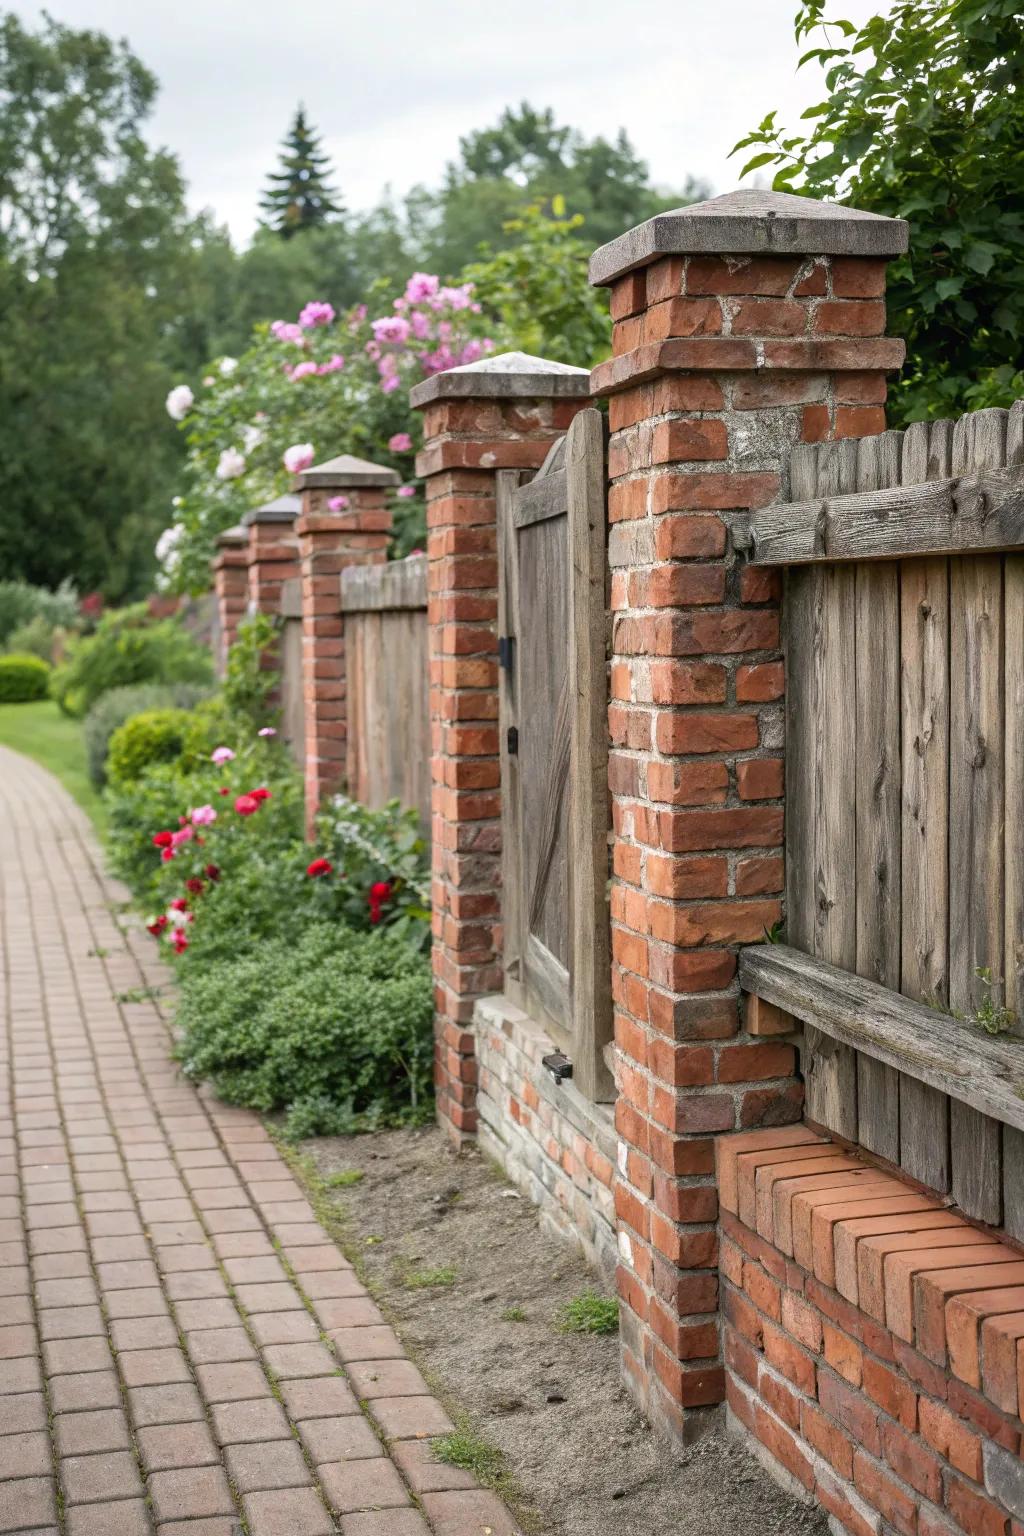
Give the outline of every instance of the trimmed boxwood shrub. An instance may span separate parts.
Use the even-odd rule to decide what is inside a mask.
[[[0,702],[29,702],[47,698],[51,668],[41,658],[28,654],[0,655]]]
[[[186,684],[174,685],[144,684],[109,690],[97,700],[83,722],[89,776],[95,786],[100,789],[106,781],[106,762],[111,735],[126,721],[147,710],[170,708],[192,711],[199,702],[207,698],[209,690],[200,685]]]
[[[148,710],[131,717],[114,732],[110,739],[106,768],[108,779],[121,784],[137,780],[151,765],[175,761],[181,754],[192,716],[186,710],[166,708]]]

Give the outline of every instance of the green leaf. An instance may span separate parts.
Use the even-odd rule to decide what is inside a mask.
[[[778,151],[773,150],[760,153],[746,162],[740,173],[741,177],[766,164],[776,162],[779,157]]]

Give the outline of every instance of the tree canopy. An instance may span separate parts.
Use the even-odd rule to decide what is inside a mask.
[[[773,165],[775,188],[837,199],[873,212],[906,218],[911,225],[910,252],[890,268],[889,327],[908,342],[908,367],[892,398],[895,416],[904,420],[954,413],[982,405],[1009,403],[1024,390],[1024,7],[1020,0],[898,0],[888,15],[873,16],[863,27],[825,17],[825,0],[804,0],[796,19],[797,43],[812,42],[799,63],[816,60],[825,66],[827,97],[804,113],[807,129],[787,135],[771,111],[737,148],[758,147],[743,171]]]

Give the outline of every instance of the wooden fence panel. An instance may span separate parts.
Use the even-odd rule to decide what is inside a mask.
[[[305,762],[305,726],[303,664],[303,645],[301,607],[301,578],[293,578],[283,583],[280,604],[281,627],[278,643],[278,662],[280,673],[280,695],[282,732],[294,762],[302,770]]]
[[[348,568],[341,578],[341,608],[345,618],[346,707],[347,717],[346,774],[348,793],[361,803],[377,809],[393,798],[418,809],[424,825],[429,825],[431,791],[428,651],[425,560],[419,557],[402,562]]]
[[[992,410],[860,441],[794,449],[790,467],[797,526],[787,532],[784,507],[753,515],[750,541],[755,559],[792,560],[786,576],[787,728],[787,926],[789,943],[830,965],[935,1007],[973,1015],[988,994],[1018,1009],[1024,990],[1024,529],[1014,530],[1024,452],[1024,401],[1008,412]],[[804,1043],[808,1117],[903,1167],[977,1217],[1024,1235],[1024,1139],[1019,1130],[921,1075],[808,1020]],[[936,481],[953,510],[936,555],[900,558],[901,549],[935,547],[920,520],[901,535],[902,508],[924,508],[920,487]],[[969,1054],[975,1024],[964,1021],[964,1048]],[[1013,1040],[1007,1050],[1019,1053],[1024,1083],[1024,1047]]]

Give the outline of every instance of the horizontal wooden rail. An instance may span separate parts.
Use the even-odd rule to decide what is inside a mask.
[[[827,1035],[1003,1123],[1024,1131],[1024,1041],[990,1036],[979,1028],[784,945],[751,945],[741,953],[739,974],[742,987]]]
[[[837,495],[805,502],[774,505],[752,515],[748,527],[750,558],[755,565],[784,565],[847,561],[896,560],[915,556],[1012,550],[1024,546],[1024,467],[1014,466],[912,485]]]

